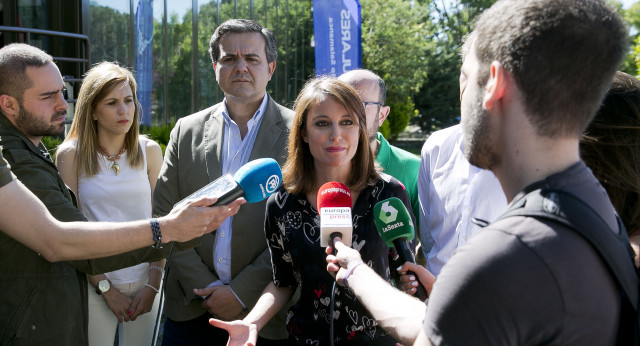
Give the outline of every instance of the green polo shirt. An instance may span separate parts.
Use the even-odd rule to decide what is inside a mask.
[[[412,211],[416,221],[416,229],[418,229],[419,215],[418,182],[418,175],[420,164],[420,158],[409,152],[389,144],[387,140],[378,131],[377,138],[380,143],[376,160],[383,168],[383,172],[392,176],[401,182],[405,187],[410,198]]]

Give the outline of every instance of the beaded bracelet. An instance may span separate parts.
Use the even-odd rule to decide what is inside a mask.
[[[153,235],[153,241],[156,243],[152,246],[156,249],[161,249],[162,247],[162,235],[161,233],[159,224],[156,218],[152,218],[148,221],[150,221],[151,228]]]
[[[159,293],[159,289],[157,288],[156,288],[150,284],[148,283],[146,283],[145,286],[150,288],[156,292],[157,293]]]
[[[165,272],[164,269],[158,266],[154,265],[150,265],[149,268],[149,270],[156,270],[160,272],[162,276],[163,279],[164,277]]]
[[[342,280],[343,285],[347,288],[349,288],[347,280],[351,274],[352,274],[355,269],[356,268],[362,264],[364,263],[362,261],[360,262],[348,269],[347,268],[347,272],[345,275]]]

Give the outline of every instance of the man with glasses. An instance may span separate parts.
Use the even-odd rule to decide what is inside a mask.
[[[412,211],[418,220],[418,213],[420,209],[418,195],[417,178],[420,164],[420,160],[417,156],[397,147],[390,145],[378,130],[390,113],[390,107],[385,105],[386,93],[386,87],[383,79],[370,70],[362,69],[357,69],[342,74],[339,79],[351,85],[358,93],[363,101],[365,107],[367,132],[371,147],[377,162],[383,167],[383,172],[392,176],[400,181],[405,186],[410,198]]]

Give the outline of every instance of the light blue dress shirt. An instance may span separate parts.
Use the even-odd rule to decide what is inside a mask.
[[[223,116],[225,124],[224,129],[222,151],[222,175],[228,174],[234,175],[238,169],[248,162],[263,117],[267,107],[268,97],[266,92],[262,102],[254,115],[247,123],[248,130],[243,139],[238,126],[229,116],[229,113],[226,107],[226,99],[223,103]],[[219,280],[208,285],[226,285],[230,283],[231,279],[231,253],[232,223],[233,217],[229,217],[224,221],[215,234],[216,238],[213,250],[214,267],[219,278]],[[235,295],[244,307],[244,303]]]
[[[436,276],[457,248],[467,243],[471,236],[481,231],[482,227],[472,222],[473,217],[492,223],[507,207],[506,198],[499,182],[491,171],[481,169],[470,164],[464,155],[462,130],[459,124],[455,126],[435,132],[429,137],[422,148],[420,168],[418,178],[418,189],[420,204],[420,238],[423,253],[427,261],[426,268]]]

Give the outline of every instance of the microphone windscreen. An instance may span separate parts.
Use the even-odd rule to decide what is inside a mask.
[[[374,206],[374,218],[377,229],[382,239],[388,247],[394,247],[393,240],[400,238],[406,238],[410,243],[414,238],[414,228],[412,220],[407,209],[400,199],[393,197],[379,202]]]
[[[351,208],[352,202],[350,191],[347,186],[341,183],[337,182],[327,182],[320,187],[318,191],[317,198],[317,206],[319,213],[322,208],[331,207],[346,207]]]
[[[320,224],[321,232],[320,245],[324,247],[328,246],[330,235],[336,232],[341,234],[342,241],[346,246],[351,246],[352,236],[352,230],[351,207],[352,203],[351,194],[347,186],[338,182],[327,182],[319,188],[316,199],[318,211],[320,215]]]
[[[276,191],[280,184],[282,179],[282,175],[280,167],[274,159],[270,158],[261,158],[249,162],[242,166],[234,175],[234,179],[240,186],[244,192],[244,198],[249,203],[259,202],[267,198]]]

